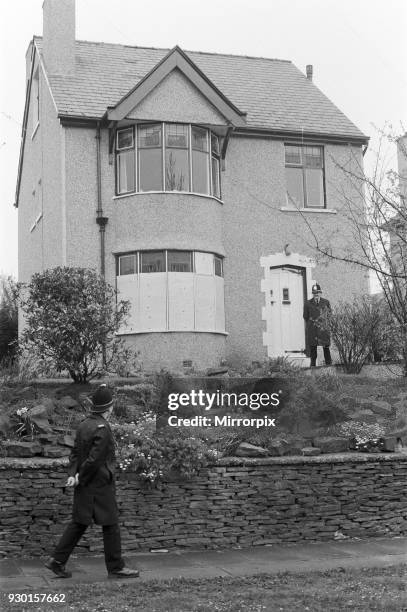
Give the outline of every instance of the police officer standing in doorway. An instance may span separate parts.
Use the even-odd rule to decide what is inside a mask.
[[[330,302],[321,297],[322,291],[320,285],[316,283],[312,287],[312,291],[313,297],[305,303],[304,307],[303,316],[306,322],[306,336],[310,354],[311,362],[311,367],[316,367],[317,351],[317,347],[322,345],[324,355],[325,365],[332,365],[330,349],[330,335],[328,330],[324,328],[321,318],[323,315],[331,310]]]
[[[113,397],[106,385],[101,385],[92,396],[92,405],[91,414],[81,422],[77,431],[74,447],[70,456],[69,475],[66,486],[74,488],[73,510],[72,517],[54,551],[53,556],[44,565],[60,578],[69,578],[72,574],[65,569],[66,562],[81,537],[92,522],[102,526],[105,560],[109,578],[135,578],[140,574],[137,570],[126,568],[121,552],[121,542],[118,521],[118,512],[115,494],[114,469],[115,457],[115,441],[108,421],[113,409]]]

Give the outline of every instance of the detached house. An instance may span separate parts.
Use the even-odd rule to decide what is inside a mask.
[[[315,281],[319,282],[330,301],[369,291],[366,272],[337,263],[318,264],[311,244],[307,220],[317,221],[321,232],[340,231],[343,221],[339,192],[347,187],[333,160],[353,158],[361,162],[367,139],[313,83],[311,65],[305,75],[289,61],[198,52],[75,41],[75,0],[44,0],[44,37],[33,37],[27,52],[27,93],[16,200],[19,211],[20,281],[27,281],[33,273],[56,265],[82,266],[98,269],[132,305],[130,319],[121,333],[138,348],[146,368],[179,367],[190,363],[198,368],[216,366],[223,362],[248,362],[278,355],[304,356],[305,339],[302,309]]]

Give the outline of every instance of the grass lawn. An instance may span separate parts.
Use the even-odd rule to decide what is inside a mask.
[[[324,572],[286,573],[271,576],[262,574],[252,577],[201,579],[174,579],[162,581],[138,582],[137,580],[125,583],[111,582],[63,587],[63,580],[57,592],[66,594],[66,604],[22,604],[8,604],[7,595],[3,594],[4,612],[16,611],[23,612],[63,612],[67,611],[84,612],[285,612],[341,612],[345,611],[370,612],[377,611],[402,612],[407,610],[406,582],[407,578],[407,565],[399,565],[391,567],[360,569],[337,569]]]

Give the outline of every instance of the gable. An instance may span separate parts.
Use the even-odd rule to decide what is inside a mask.
[[[171,72],[127,115],[127,119],[144,120],[156,120],[193,123],[199,123],[211,125],[225,125],[227,120],[180,70],[176,68]]]
[[[159,62],[113,107],[108,107],[106,118],[112,121],[119,121],[123,119],[159,85],[176,69],[181,72],[195,87],[227,120],[229,124],[242,127],[246,125],[245,113],[240,110],[212,82],[180,48],[176,46]]]

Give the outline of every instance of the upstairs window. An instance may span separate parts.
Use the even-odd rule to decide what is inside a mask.
[[[161,191],[163,188],[162,157],[162,127],[160,124],[151,126],[139,127],[138,132],[139,186],[139,191]],[[135,185],[129,185],[128,191],[135,191]]]
[[[287,195],[288,205],[298,208],[321,208],[325,207],[324,181],[324,171],[323,148],[318,146],[285,145],[285,157],[286,177]]]
[[[199,193],[209,193],[209,153],[208,130],[197,127],[192,127],[191,131],[192,141],[191,145],[192,151],[192,168],[193,184],[192,191]],[[213,195],[219,198],[219,193],[212,191]]]
[[[216,197],[220,198],[220,157],[219,140],[217,136],[211,133],[211,158],[212,180],[212,194]]]
[[[205,128],[183,124],[167,123],[134,126],[118,130],[116,137],[116,191],[118,195],[136,192],[161,191],[171,191],[190,192],[221,197],[220,182],[220,150],[218,137]]]
[[[165,185],[166,191],[190,191],[189,159],[188,126],[176,124],[167,124],[165,128],[166,139],[165,144]]]
[[[119,194],[134,190],[135,188],[135,158],[134,143],[133,128],[129,128],[124,130],[120,130],[117,135],[117,153],[116,157],[117,167],[117,190]]]

